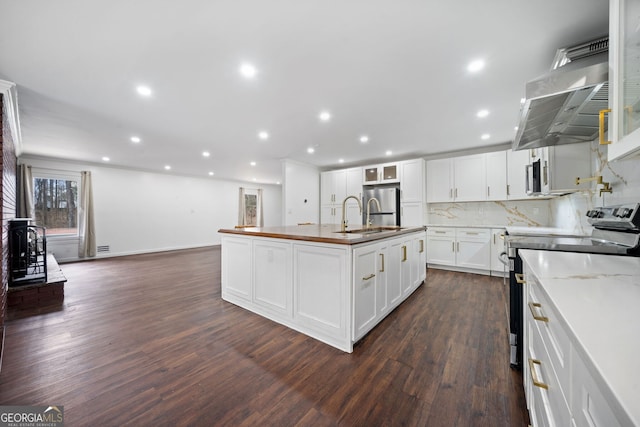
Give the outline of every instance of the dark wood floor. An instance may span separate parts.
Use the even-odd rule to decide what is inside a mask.
[[[0,405],[64,405],[66,426],[110,425],[163,426],[185,425],[306,426],[524,426],[528,423],[519,373],[509,369],[505,293],[502,279],[429,269],[426,283],[357,345],[350,355],[220,300],[220,251],[217,247],[61,265],[67,278],[64,306],[35,316],[15,312],[7,324],[5,354],[0,379]]]

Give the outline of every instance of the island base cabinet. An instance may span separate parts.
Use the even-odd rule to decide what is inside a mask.
[[[325,335],[325,339],[336,339],[343,341],[347,339],[347,308],[349,301],[349,294],[347,262],[347,249],[331,248],[300,244],[294,244],[294,281],[296,285],[294,293],[294,317],[299,325]]]
[[[272,241],[255,241],[253,251],[254,255],[253,264],[254,302],[268,310],[290,316],[292,315],[292,299],[291,244]]]
[[[228,237],[223,237],[221,259],[222,263],[221,276],[221,280],[225,285],[222,290],[223,298],[226,293],[248,301],[252,301],[252,294],[251,289],[252,280],[251,273],[253,269],[252,264],[252,241],[248,239]]]
[[[381,302],[377,301],[383,296],[384,292],[377,290],[384,284],[378,274],[379,270],[377,260],[379,253],[377,245],[372,245],[354,250],[354,333],[353,337],[355,341],[360,338],[374,326],[379,312],[378,306]]]

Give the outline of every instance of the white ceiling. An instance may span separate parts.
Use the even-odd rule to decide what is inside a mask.
[[[35,1],[0,0],[0,78],[17,83],[25,154],[100,163],[105,155],[113,165],[171,173],[205,176],[212,170],[218,178],[274,183],[281,180],[281,159],[292,159],[325,168],[357,165],[509,143],[513,138],[525,82],[549,70],[556,49],[608,33],[608,2],[601,0],[465,0],[461,1],[373,0],[125,0],[93,1],[79,0]],[[244,79],[237,70],[244,60],[253,63],[259,71],[253,80]],[[486,69],[474,75],[466,70],[467,64],[478,57],[486,60]],[[141,98],[134,89],[142,83],[154,89],[151,98]],[[329,109],[333,118],[324,124],[317,119],[320,110]],[[256,137],[259,130],[270,132],[267,142]],[[489,109],[488,118],[476,118],[477,110]],[[133,134],[143,138],[138,145],[128,140]],[[358,141],[364,133],[371,139],[366,145]],[[487,141],[479,138],[485,133],[492,135]]]

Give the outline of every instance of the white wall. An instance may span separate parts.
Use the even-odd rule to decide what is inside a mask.
[[[97,241],[98,246],[109,245],[110,251],[99,256],[111,256],[179,249],[220,244],[220,237],[216,230],[222,228],[233,228],[237,223],[238,190],[240,186],[263,189],[264,226],[282,225],[282,191],[280,186],[171,175],[167,173],[153,173],[55,160],[45,160],[22,156],[18,162],[29,164],[36,168],[76,172],[87,170],[92,171]],[[48,237],[48,249],[56,254],[56,258],[61,261],[77,259],[77,243],[73,240]]]
[[[283,194],[284,203],[283,210],[284,225],[294,225],[307,222],[315,223],[319,223],[320,200],[320,171],[314,166],[294,161],[287,159],[282,161],[284,179]]]

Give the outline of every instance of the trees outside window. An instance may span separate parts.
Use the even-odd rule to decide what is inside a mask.
[[[35,223],[46,228],[47,235],[78,235],[78,180],[67,178],[34,177],[34,201]]]

